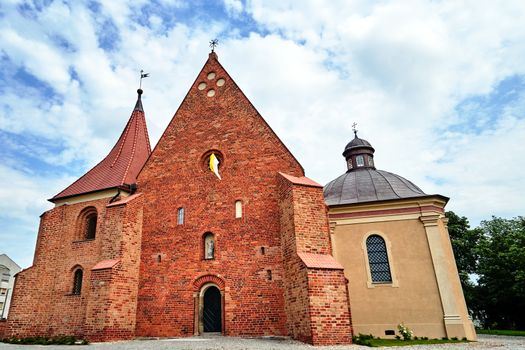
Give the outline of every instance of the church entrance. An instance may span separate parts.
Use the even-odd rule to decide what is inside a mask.
[[[204,332],[222,332],[221,294],[218,288],[214,286],[209,286],[206,290],[204,294],[203,301],[203,313],[202,317]]]

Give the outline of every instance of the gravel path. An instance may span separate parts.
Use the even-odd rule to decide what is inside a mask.
[[[181,338],[154,340],[141,340],[107,343],[97,343],[86,346],[56,346],[26,345],[15,345],[0,343],[0,349],[25,349],[66,350],[70,349],[83,350],[246,350],[251,349],[274,350],[312,350],[316,349],[329,350],[370,350],[371,348],[357,345],[343,346],[315,347],[291,340],[275,339],[249,339],[232,337],[212,336],[202,336],[204,337]],[[394,348],[400,350],[404,349],[427,350],[481,350],[485,349],[504,350],[525,350],[525,337],[515,337],[484,335],[479,335],[478,342],[471,343],[428,345],[418,345]]]

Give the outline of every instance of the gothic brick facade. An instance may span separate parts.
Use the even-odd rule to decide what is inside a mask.
[[[348,171],[323,187],[304,176],[303,168],[275,134],[218,61],[213,51],[152,152],[150,148],[139,88],[137,103],[119,140],[104,159],[84,175],[50,200],[57,206],[42,214],[33,266],[18,273],[8,321],[0,329],[6,336],[74,335],[94,341],[129,339],[136,337],[186,337],[213,331],[236,336],[287,336],[316,345],[350,344],[353,332],[393,338],[398,324],[403,322],[420,336],[476,339],[463,296],[443,213],[448,197],[427,194],[403,177],[375,168],[371,143],[356,136],[343,151]]]
[[[53,198],[56,206],[42,216],[33,266],[19,273],[6,333],[15,336],[71,334],[97,341],[132,338],[138,336],[189,336],[217,330],[225,335],[248,336],[274,335],[291,337],[317,345],[351,343],[351,325],[348,295],[343,269],[333,258],[326,209],[321,186],[305,177],[302,167],[266,123],[218,61],[213,51],[154,150],[150,154],[140,96],[129,123],[117,144],[104,160],[71,186]],[[218,158],[219,166],[210,171],[214,156]]]

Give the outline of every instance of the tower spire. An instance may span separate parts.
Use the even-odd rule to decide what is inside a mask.
[[[143,92],[142,88],[141,87],[142,83],[142,79],[145,78],[149,77],[149,73],[144,73],[144,72],[141,68],[140,73],[139,89],[137,91],[138,95],[136,104],[134,110],[144,112],[141,100],[141,96]]]
[[[143,92],[143,90],[139,88],[138,90],[137,88],[137,93],[138,95],[136,104],[134,108],[134,111],[139,111],[144,112],[141,99],[141,96]]]
[[[49,200],[53,202],[66,198],[103,190],[120,188],[131,189],[136,182],[136,178],[151,152],[144,112],[141,100],[142,89],[137,89],[138,97],[135,107],[120,137],[106,157],[76,181]]]

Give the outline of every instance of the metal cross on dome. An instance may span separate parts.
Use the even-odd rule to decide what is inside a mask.
[[[217,40],[219,39],[212,39],[209,44],[209,45],[211,48],[212,49],[211,52],[214,52],[215,47],[218,46],[219,41]]]
[[[354,122],[352,125],[352,129],[355,135],[356,137],[357,135],[357,131],[356,126],[357,128],[357,123]]]

